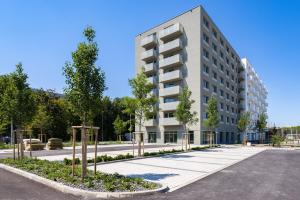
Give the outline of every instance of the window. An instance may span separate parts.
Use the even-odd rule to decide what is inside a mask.
[[[220,109],[223,110],[224,110],[224,103],[221,102],[220,105]]]
[[[228,111],[229,113],[230,107],[229,105],[228,105],[226,105],[226,111]]]
[[[214,85],[213,88],[213,92],[216,93],[217,93],[217,86]]]
[[[208,112],[204,112],[204,116],[203,114],[204,119],[207,119],[208,117]]]
[[[220,94],[223,98],[224,96],[224,92],[221,88],[220,90]]]
[[[235,112],[234,107],[231,107],[231,111],[234,115]]]
[[[169,132],[164,132],[164,135],[165,143],[177,143],[177,132],[175,131],[167,131]]]
[[[221,50],[220,52],[220,55],[223,60],[224,58],[224,54]]]
[[[229,123],[229,117],[227,115],[226,120],[226,122]]]
[[[179,85],[176,83],[165,83],[164,86],[164,88],[168,88],[173,87]]]
[[[207,104],[209,100],[209,97],[205,95],[204,94],[203,99],[204,103]]]
[[[224,72],[224,65],[221,64],[220,67],[221,71]]]
[[[233,71],[235,68],[233,63],[231,63],[231,67]]]
[[[216,53],[217,51],[217,45],[214,43],[212,43],[213,49]]]
[[[209,59],[209,52],[205,49],[203,49],[203,53],[205,58]]]
[[[164,98],[164,103],[167,103],[174,102],[178,101],[178,98],[176,97],[166,97],[168,98]]]
[[[156,137],[157,139],[156,132],[149,132],[148,135],[148,143],[156,143],[157,141],[157,140]]]
[[[203,38],[206,43],[209,44],[209,38],[204,32],[203,34]]]
[[[229,60],[226,56],[226,62],[228,66],[229,64]]]
[[[231,75],[231,80],[234,81],[235,77],[234,79],[234,75]]]
[[[172,112],[165,112],[164,114],[164,118],[173,118],[174,117],[174,113]]]
[[[224,47],[224,41],[221,37],[220,39],[220,42],[223,47]]]
[[[235,89],[233,85],[232,84],[231,89],[234,93]]]
[[[209,30],[209,24],[208,20],[204,17],[203,18],[203,22],[207,29],[208,28]]]
[[[209,68],[205,63],[203,66],[203,72],[206,72],[204,73],[209,74]]]
[[[214,70],[213,75],[213,77],[216,81],[217,79],[217,74]]]
[[[224,84],[224,78],[222,77],[220,77],[220,80],[221,84]]]
[[[230,96],[227,92],[226,95],[226,99],[229,100],[230,99],[229,95]]]
[[[224,116],[222,115],[219,117],[221,118],[221,122],[224,122]]]
[[[231,96],[231,100],[234,104],[235,100],[234,102],[234,98],[235,97]]]
[[[205,80],[203,81],[204,85],[204,89],[205,88],[209,90],[209,82]]]
[[[217,60],[214,56],[213,58],[213,63],[216,67],[218,65]]]
[[[229,70],[226,70],[226,76],[228,76],[229,78],[230,74]]]
[[[216,39],[217,37],[217,32],[214,28],[212,31],[213,33],[213,35]]]
[[[231,123],[234,124],[234,118],[231,118]]]
[[[229,83],[230,82],[226,81],[226,87],[229,88]]]
[[[230,53],[229,48],[230,47],[226,46],[226,50],[228,54]]]

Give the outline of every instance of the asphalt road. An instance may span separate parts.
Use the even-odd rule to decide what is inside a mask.
[[[300,164],[300,150],[289,151],[285,150],[267,150],[250,158],[196,182],[170,193],[150,196],[143,198],[133,198],[136,200],[144,199],[145,200],[207,200],[287,200],[293,200],[300,199],[300,172],[299,168]]]
[[[48,150],[36,151],[32,151],[32,156],[35,157],[44,156],[59,155],[72,154],[72,149],[64,149],[60,150]],[[132,148],[132,146],[114,146],[114,147],[102,145],[103,146],[98,147],[98,152],[105,151],[131,150]],[[145,149],[150,148],[155,148],[166,147],[169,145],[145,145]],[[10,153],[1,153],[0,155],[0,159],[3,158],[13,157],[12,152]],[[88,148],[87,150],[88,154],[90,152],[94,152],[94,148]],[[81,149],[76,149],[76,153],[81,153]],[[25,156],[29,156],[29,152],[25,152]],[[137,147],[135,144],[135,149],[137,149]],[[16,151],[17,153],[17,150]]]
[[[129,199],[138,200],[144,199],[147,200],[203,200],[263,200],[292,200],[299,199],[300,195],[300,172],[299,168],[300,164],[300,150],[289,151],[283,150],[268,150],[250,158],[196,182],[170,193],[158,194],[150,196],[131,198]],[[56,200],[60,199],[69,200],[78,200],[81,198],[70,195],[67,195],[32,181],[6,171],[0,169],[0,199],[3,200],[34,200],[38,199],[47,200]]]

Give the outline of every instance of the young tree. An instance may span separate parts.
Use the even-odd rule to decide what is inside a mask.
[[[34,128],[38,128],[40,130],[41,138],[42,140],[43,136],[42,135],[46,133],[43,131],[47,130],[52,123],[53,120],[51,116],[47,114],[46,106],[44,105],[39,105],[37,109],[37,111],[32,121],[31,126]]]
[[[146,119],[148,119],[150,114],[152,114],[156,112],[155,106],[157,99],[154,95],[150,95],[153,88],[154,87],[152,83],[148,82],[147,77],[144,72],[144,68],[143,70],[139,73],[138,73],[136,77],[130,80],[129,81],[129,85],[130,85],[132,89],[132,93],[134,97],[132,101],[132,104],[134,101],[135,107],[135,118],[136,118],[135,122],[138,128],[138,132],[141,133],[142,127]],[[141,141],[138,141],[138,156],[141,156]]]
[[[63,68],[66,79],[67,88],[65,88],[66,99],[70,102],[75,113],[80,117],[83,127],[85,127],[89,124],[91,127],[93,124],[93,120],[95,116],[99,111],[100,104],[103,93],[106,88],[105,85],[105,77],[104,73],[100,68],[96,66],[96,62],[98,57],[98,52],[99,50],[96,42],[94,41],[95,37],[95,32],[91,27],[87,27],[83,33],[87,41],[88,42],[82,42],[78,44],[76,51],[72,53],[72,57],[73,63],[67,62],[64,68]],[[82,177],[84,178],[86,175],[86,163],[87,165],[86,150],[82,158]],[[82,139],[83,147],[86,148],[86,137],[85,128],[83,128]]]
[[[121,119],[119,115],[118,115],[114,122],[113,123],[115,131],[117,135],[118,140],[121,141],[121,136],[122,136],[121,134],[126,130],[127,122],[125,122]]]
[[[212,146],[213,132],[214,134],[215,130],[219,124],[219,115],[217,101],[215,97],[213,96],[212,95],[208,102],[208,105],[207,110],[208,116],[206,120],[204,121],[204,125],[206,128],[210,130],[209,141],[209,145]]]
[[[23,137],[20,131],[27,125],[30,123],[35,113],[36,109],[35,99],[32,91],[29,86],[27,82],[28,76],[25,74],[21,63],[16,65],[16,70],[5,78],[4,79],[8,82],[3,92],[3,95],[1,95],[1,99],[0,108],[3,113],[3,115],[6,119],[10,119],[15,124],[17,128],[17,132],[18,132],[20,136],[21,148],[21,159],[24,155],[23,142]]]
[[[243,112],[240,117],[238,121],[237,127],[239,131],[243,134],[243,144],[245,144],[246,143],[247,133],[246,131],[250,123],[250,112]]]
[[[184,131],[184,135],[187,136],[188,132],[188,125],[192,125],[196,123],[197,123],[198,120],[196,111],[192,112],[191,109],[192,109],[192,105],[194,102],[194,100],[190,100],[192,92],[187,88],[189,87],[184,87],[182,91],[179,95],[179,103],[176,109],[175,116],[178,121],[182,123]],[[185,138],[185,150],[187,150],[187,142],[188,138]]]
[[[267,126],[267,122],[268,116],[267,117],[266,113],[261,113],[259,116],[259,117],[256,123],[256,129],[258,130],[260,137],[260,143],[262,143],[263,137],[263,132]]]

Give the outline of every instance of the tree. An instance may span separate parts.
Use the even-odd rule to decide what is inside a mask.
[[[147,119],[156,112],[155,103],[156,105],[157,99],[154,95],[151,95],[151,92],[154,86],[154,85],[147,80],[147,77],[144,72],[144,68],[142,68],[142,72],[138,73],[136,77],[130,80],[129,81],[129,85],[131,86],[132,90],[133,97],[132,104],[134,101],[135,107],[135,118],[136,118],[135,122],[138,128],[138,132],[141,134],[142,127],[146,119]],[[141,141],[139,141],[138,144],[138,156],[141,156]]]
[[[237,127],[240,132],[242,132],[243,136],[243,144],[247,143],[246,142],[247,131],[246,133],[246,131],[250,123],[250,112],[243,112],[240,117],[238,121]]]
[[[99,50],[96,42],[94,41],[95,37],[95,32],[91,27],[87,27],[83,33],[87,41],[79,43],[76,50],[72,54],[73,63],[67,62],[63,69],[66,80],[67,88],[65,88],[65,92],[67,100],[71,103],[73,109],[75,114],[79,116],[82,123],[83,129],[82,138],[83,146],[86,150],[86,137],[85,128],[88,124],[92,126],[94,118],[99,111],[102,96],[105,89],[105,76],[103,71],[98,67],[96,65]],[[84,178],[86,175],[86,166],[87,160],[85,151],[82,158],[82,177]]]
[[[212,146],[212,140],[213,134],[215,130],[219,124],[219,115],[217,101],[215,97],[213,96],[212,95],[208,102],[207,111],[207,119],[204,121],[204,125],[209,131],[210,129],[209,142],[210,140],[209,145]]]
[[[189,87],[184,87],[182,91],[179,95],[179,103],[176,109],[175,116],[178,121],[182,123],[184,131],[184,134],[187,135],[188,133],[187,126],[190,125],[196,124],[198,120],[197,116],[197,112],[194,111],[194,112],[191,111],[194,100],[191,100],[190,98],[192,93],[191,92],[188,88]],[[186,151],[187,149],[187,137],[186,139]]]
[[[23,135],[21,134],[21,130],[30,123],[35,113],[36,108],[34,95],[27,82],[28,76],[24,71],[21,63],[16,65],[16,70],[12,73],[5,76],[1,78],[2,80],[1,87],[2,93],[0,103],[0,107],[2,118],[9,120],[15,124],[17,128],[17,131],[20,137],[21,146],[21,159],[24,155],[23,142]],[[3,83],[4,80],[7,83]],[[14,136],[11,137],[14,138]]]
[[[264,142],[262,141],[263,139],[263,132],[267,126],[267,122],[268,116],[267,117],[266,113],[261,113],[258,118],[257,122],[256,123],[256,129],[258,130],[260,137],[260,143]]]
[[[115,131],[117,135],[118,140],[121,141],[121,135],[126,129],[127,123],[122,120],[119,115],[118,115],[114,122],[113,123]]]
[[[40,134],[45,134],[44,130],[47,130],[52,123],[53,118],[52,120],[51,116],[49,116],[47,112],[46,107],[45,105],[39,105],[37,109],[36,115],[34,117],[32,121],[31,127],[32,126],[34,128],[38,128],[40,130]]]
[[[122,104],[123,104],[125,108],[124,109],[122,112],[125,113],[130,116],[129,119],[128,124],[129,122],[129,129],[128,129],[130,133],[132,133],[134,129],[134,127],[132,125],[132,121],[135,121],[135,113],[136,107],[137,103],[136,105],[136,100],[134,98],[128,97],[124,97],[122,100]]]

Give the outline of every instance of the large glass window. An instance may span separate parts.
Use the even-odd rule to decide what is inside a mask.
[[[168,132],[164,132],[164,137],[165,143],[177,143],[177,132],[175,131],[166,131]]]
[[[156,132],[149,132],[148,135],[148,143],[156,143],[157,141],[157,137]]]

